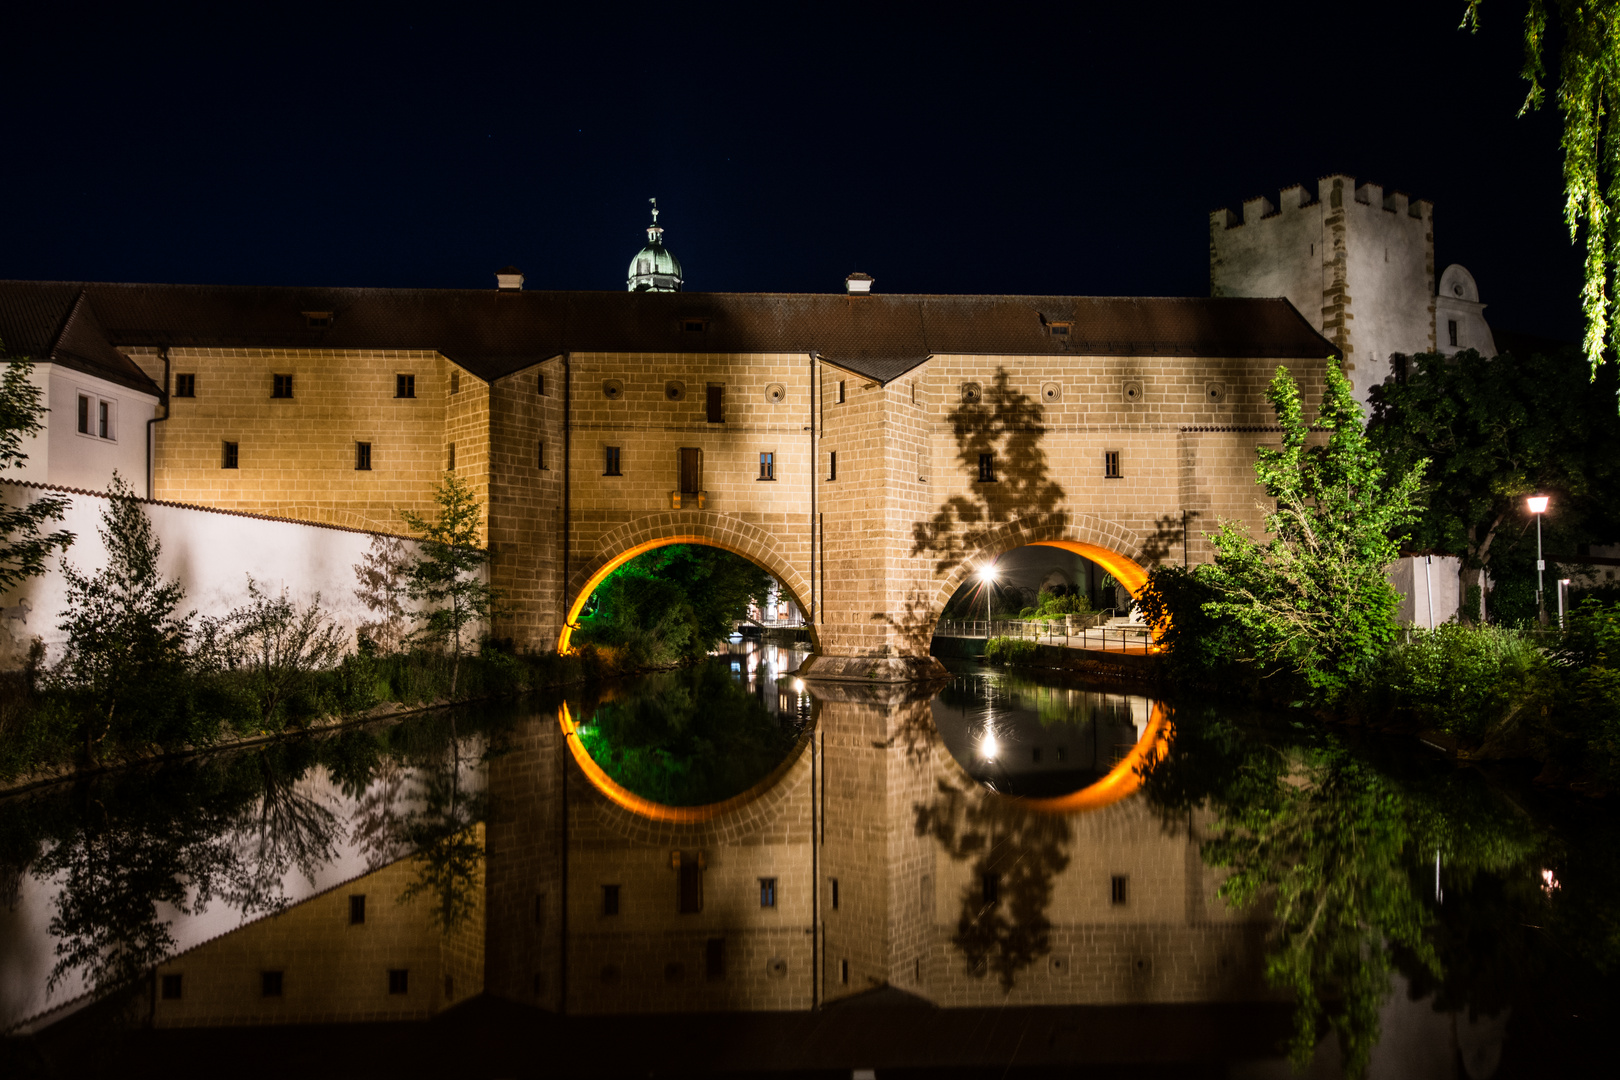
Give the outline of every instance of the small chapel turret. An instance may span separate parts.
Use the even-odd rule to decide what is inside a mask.
[[[677,258],[664,247],[662,240],[663,229],[657,224],[659,211],[655,199],[648,199],[651,204],[652,223],[647,229],[647,242],[630,263],[628,278],[628,291],[635,292],[645,291],[680,292],[682,285],[682,268]]]

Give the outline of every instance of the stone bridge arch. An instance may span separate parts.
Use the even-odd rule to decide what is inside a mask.
[[[809,583],[783,550],[777,538],[768,528],[730,516],[709,512],[664,513],[645,516],[624,523],[604,534],[596,544],[594,553],[568,578],[566,597],[566,615],[558,644],[559,652],[567,652],[575,622],[594,589],[614,570],[636,556],[663,546],[690,544],[717,547],[747,559],[769,571],[789,593],[801,612],[808,613]],[[807,622],[813,651],[820,651],[819,637],[813,623]]]
[[[1135,597],[1147,582],[1147,559],[1142,550],[1140,539],[1135,533],[1114,521],[1088,514],[1071,514],[1062,522],[1029,523],[1013,521],[973,538],[973,552],[943,577],[934,592],[930,610],[934,622],[959,587],[987,563],[1016,548],[1034,545],[1058,547],[1082,556],[1100,565]]]

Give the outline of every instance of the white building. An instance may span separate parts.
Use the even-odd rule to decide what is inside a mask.
[[[133,361],[112,346],[81,291],[59,326],[46,312],[27,310],[2,312],[12,336],[4,342],[4,356],[34,361],[33,378],[48,408],[44,431],[24,441],[22,450],[28,456],[21,468],[8,471],[3,478],[94,491],[106,490],[115,469],[139,495],[151,495],[152,421],[159,417],[163,392]]]

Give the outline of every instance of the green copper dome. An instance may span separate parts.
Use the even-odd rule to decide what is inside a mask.
[[[662,243],[662,228],[657,225],[658,210],[655,199],[651,199],[653,224],[647,228],[647,243],[633,259],[628,271],[628,292],[647,291],[679,292],[682,285],[682,269],[678,260]]]

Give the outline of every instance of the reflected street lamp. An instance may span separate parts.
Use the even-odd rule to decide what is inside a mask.
[[[1548,506],[1549,496],[1538,495],[1527,498],[1528,510],[1536,517],[1537,529],[1537,585],[1536,596],[1538,611],[1538,621],[1544,627],[1547,621],[1544,603],[1543,584],[1543,574],[1545,567],[1542,548],[1541,519]]]
[[[984,566],[978,573],[986,593],[987,603],[987,621],[986,640],[989,641],[991,634],[991,596],[992,588],[997,576],[996,566],[992,563]]]

